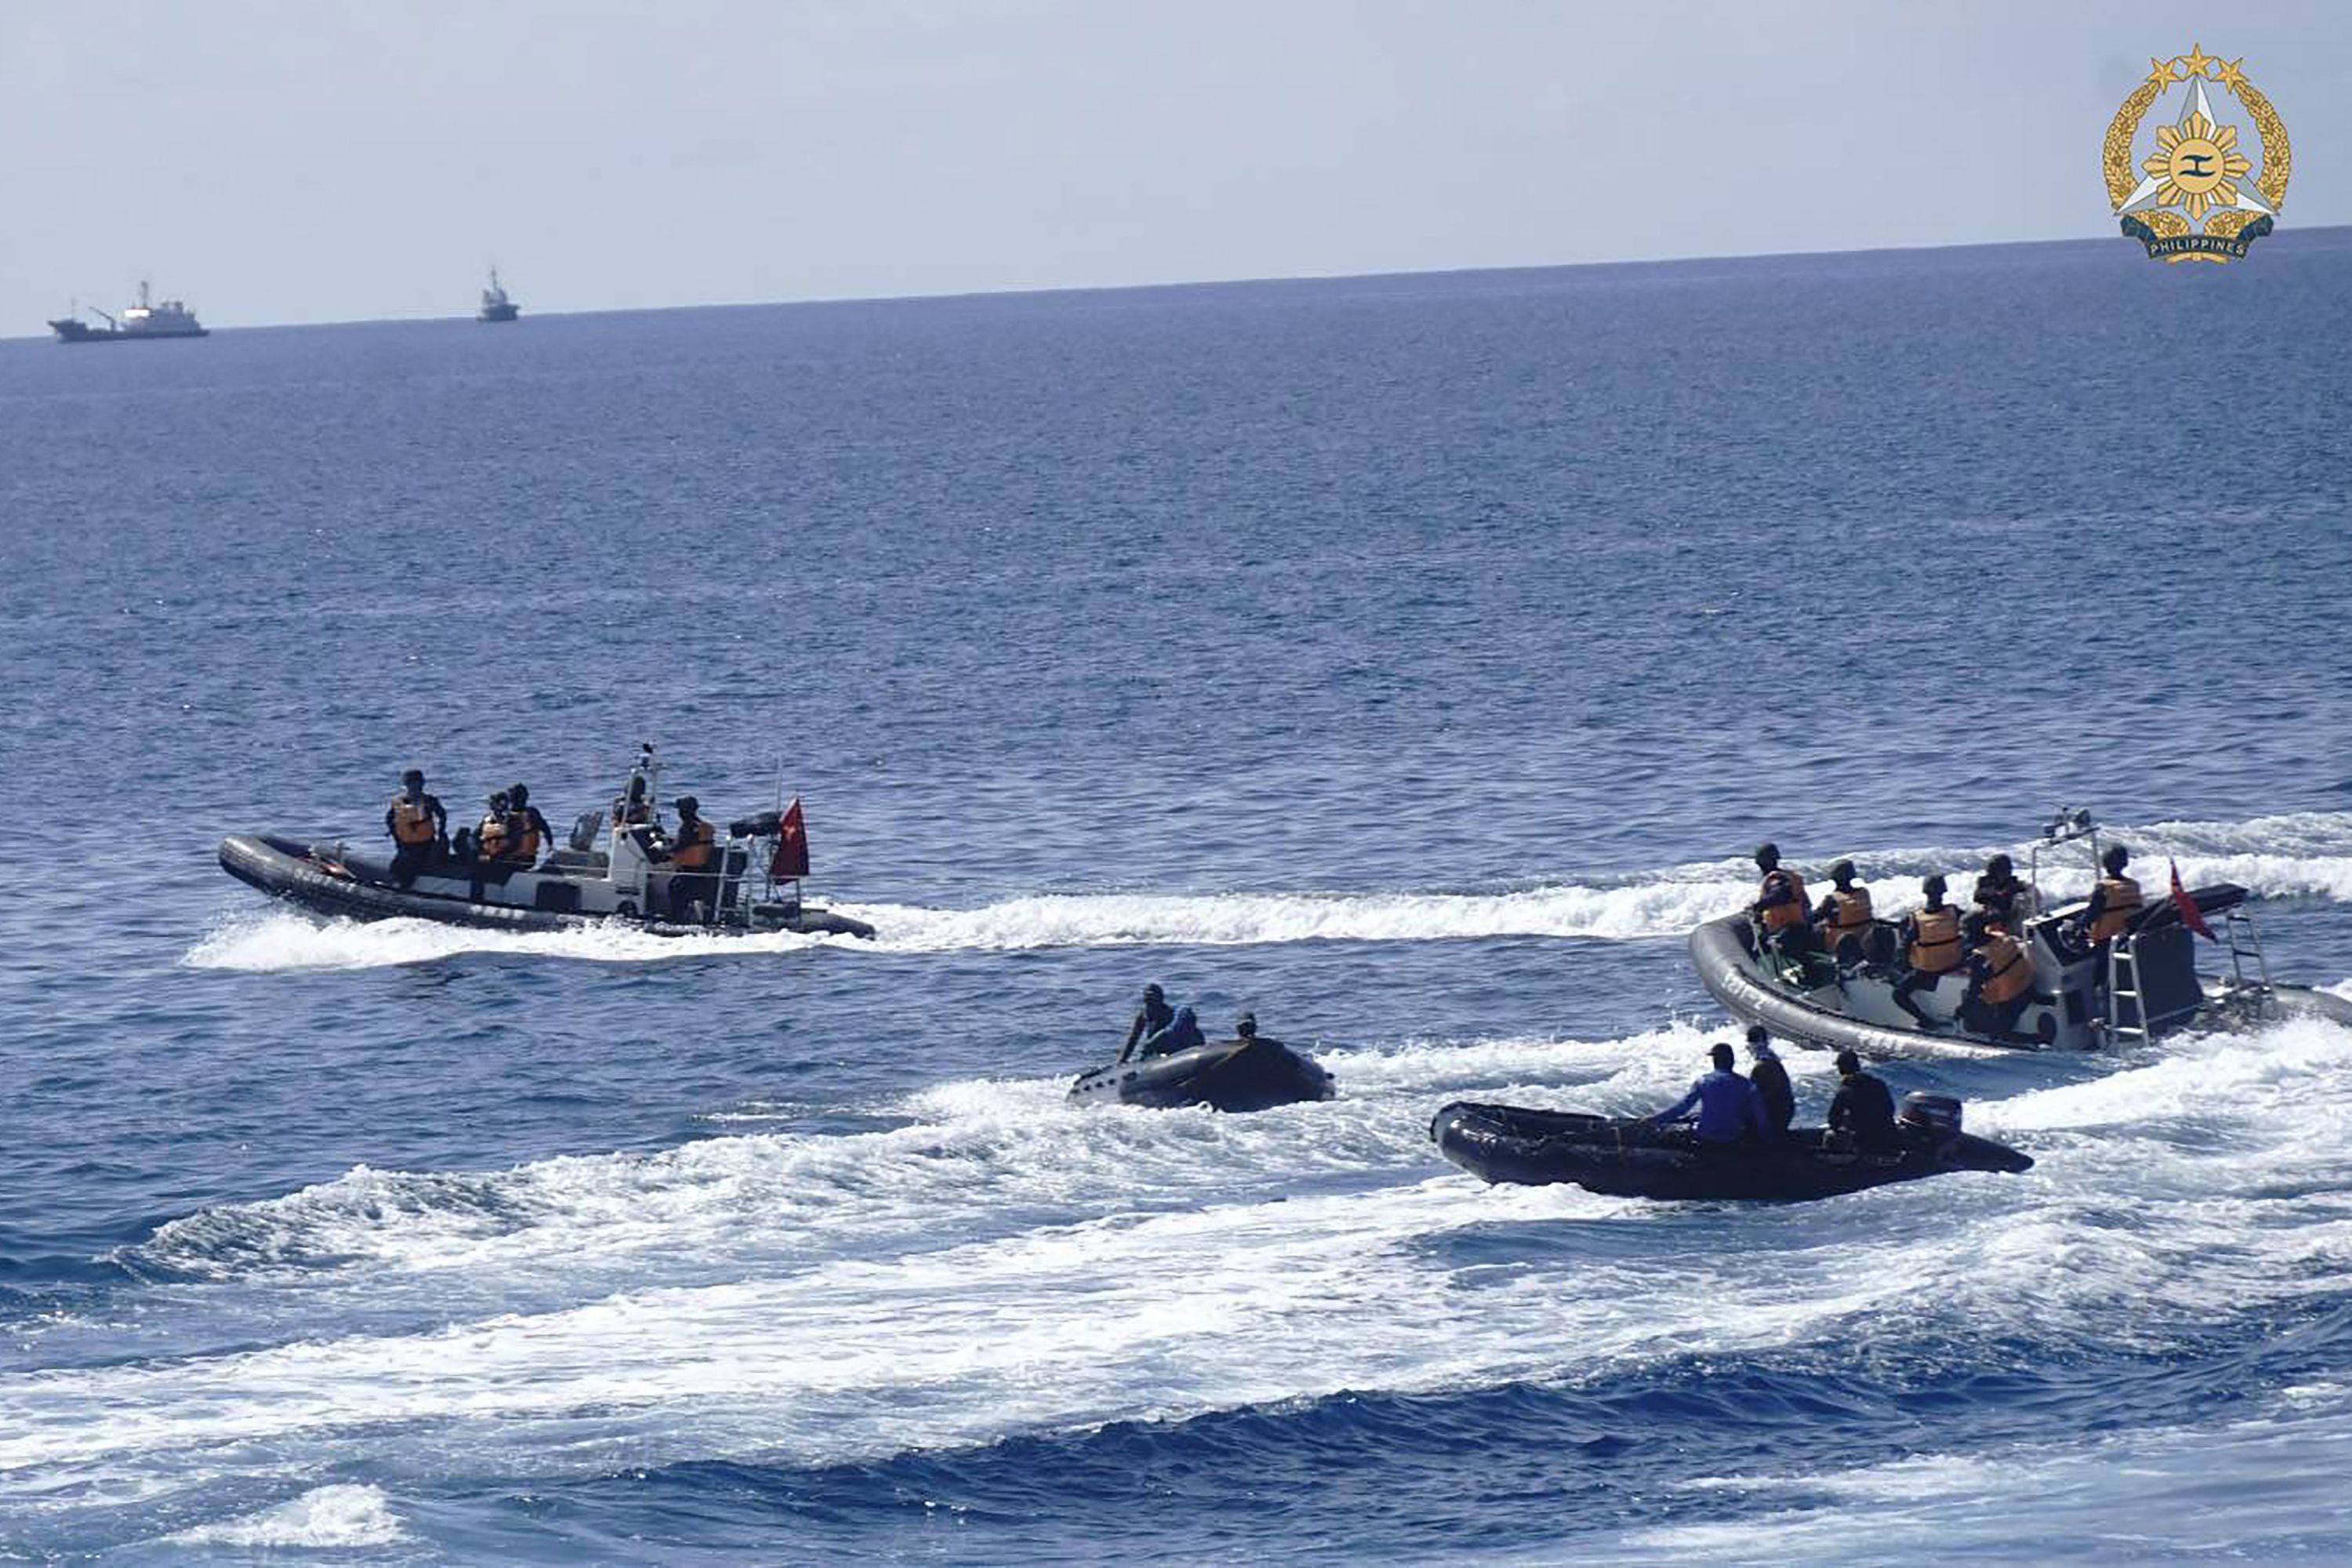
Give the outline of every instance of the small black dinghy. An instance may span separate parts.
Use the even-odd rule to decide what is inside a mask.
[[[1897,1121],[1898,1145],[1877,1152],[1839,1146],[1823,1128],[1795,1128],[1776,1143],[1703,1145],[1685,1129],[1658,1127],[1645,1118],[1622,1119],[1472,1102],[1451,1102],[1436,1112],[1430,1133],[1447,1159],[1491,1183],[1537,1184],[1569,1183],[1605,1194],[1676,1200],[1810,1200],[1957,1171],[2021,1173],[2034,1164],[2030,1155],[1959,1130],[1959,1102],[1938,1095],[1908,1095]]]
[[[1080,1075],[1067,1094],[1068,1104],[1118,1103],[1159,1109],[1204,1105],[1222,1111],[1247,1112],[1290,1103],[1330,1100],[1337,1090],[1333,1076],[1308,1058],[1271,1038],[1237,1038],[1207,1043],[1174,1053],[1107,1065]]]

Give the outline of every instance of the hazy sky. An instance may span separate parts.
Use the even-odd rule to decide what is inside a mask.
[[[2352,5],[1839,5],[1212,0],[1160,3],[646,0],[640,4],[415,0],[0,0],[0,337],[34,333],[74,295],[113,308],[146,271],[217,325],[463,313],[493,257],[529,311],[1475,267],[2114,234],[2097,162],[2104,126],[2153,56],[2205,48],[2243,60],[2294,135],[2288,226],[2352,222]]]

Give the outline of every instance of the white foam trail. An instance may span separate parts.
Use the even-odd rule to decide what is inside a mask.
[[[778,933],[663,937],[617,924],[536,935],[473,931],[415,921],[315,921],[281,909],[232,919],[201,939],[184,958],[193,967],[265,972],[362,968],[430,962],[468,952],[505,952],[632,964],[708,955],[835,952],[922,952],[1168,945],[1225,946],[1318,941],[1381,942],[1482,939],[1514,935],[1629,941],[1680,937],[1702,921],[1736,910],[1754,894],[1754,868],[1737,858],[1614,878],[1496,892],[1084,894],[1022,896],[964,910],[890,904],[835,905],[878,929],[878,941]],[[2111,834],[2131,844],[2143,883],[2160,889],[2166,859],[2176,859],[2187,885],[2235,881],[2260,897],[2352,900],[2352,813],[2304,813],[2231,823],[2163,823]],[[2006,848],[2024,865],[2022,846],[1853,852],[1883,915],[1898,915],[1918,905],[1917,879],[1928,870],[1945,870],[1958,893],[1995,848]],[[2092,881],[2081,850],[2069,848],[2042,879],[2052,898],[2080,898]],[[1811,879],[1821,879],[1822,862],[1791,861]]]
[[[383,1490],[368,1485],[339,1484],[314,1489],[278,1507],[236,1520],[184,1531],[164,1539],[173,1543],[289,1549],[331,1550],[390,1545],[404,1540],[406,1534]]]

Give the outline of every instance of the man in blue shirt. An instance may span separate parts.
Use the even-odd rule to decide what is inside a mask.
[[[1680,1121],[1696,1108],[1696,1135],[1703,1144],[1731,1145],[1751,1133],[1760,1139],[1770,1137],[1764,1106],[1753,1082],[1733,1071],[1735,1054],[1731,1045],[1717,1043],[1709,1050],[1714,1069],[1698,1079],[1679,1102],[1649,1119],[1654,1124],[1662,1125]]]

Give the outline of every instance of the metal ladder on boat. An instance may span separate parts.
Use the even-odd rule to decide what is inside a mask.
[[[2141,990],[2135,936],[2120,933],[2109,941],[2107,958],[2107,1007],[2103,1043],[2112,1047],[2120,1044],[2125,1037],[2132,1037],[2144,1046],[2150,1038],[2146,1005]],[[2136,1022],[2125,1023],[2125,1002],[2129,1001]],[[2127,970],[2129,984],[2125,983]]]
[[[2259,1018],[2273,1016],[2274,994],[2266,961],[2251,911],[2240,907],[2230,910],[2225,916],[2222,940],[2229,949],[2232,975],[2227,999],[2242,1006],[2242,998],[2252,998],[2251,1017]],[[2255,978],[2248,980],[2247,960],[2251,959]]]

